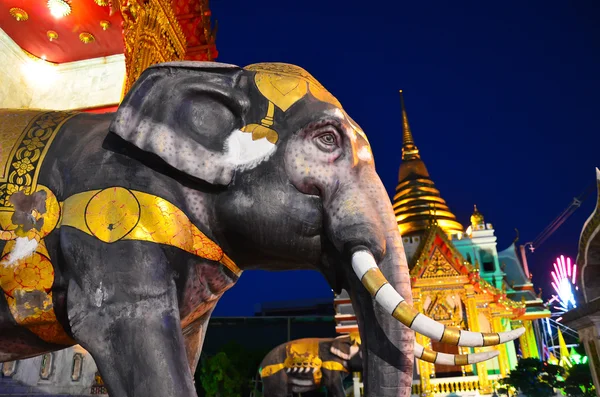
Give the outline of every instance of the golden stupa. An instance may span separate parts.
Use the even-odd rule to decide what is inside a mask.
[[[419,151],[415,144],[409,124],[403,98],[402,91],[400,91],[400,96],[402,112],[403,134],[402,161],[399,171],[399,182],[396,188],[396,193],[394,197],[393,207],[401,235],[407,235],[424,231],[430,224],[435,223],[448,234],[463,233],[463,226],[456,221],[456,217],[451,211],[430,177],[426,167],[420,156]]]

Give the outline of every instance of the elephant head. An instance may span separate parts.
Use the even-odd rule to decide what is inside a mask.
[[[360,350],[361,344],[360,339],[360,335],[354,333],[349,335],[343,335],[336,338],[331,342],[330,352],[347,362],[348,368],[352,371],[362,371],[362,355]]]
[[[366,393],[377,397],[410,395],[414,353],[430,362],[466,365],[496,356],[496,351],[456,356],[432,352],[414,343],[414,330],[434,340],[464,346],[489,346],[518,338],[524,330],[495,334],[484,334],[448,328],[421,314],[411,307],[411,289],[408,268],[399,232],[388,195],[376,172],[372,152],[365,133],[326,89],[306,71],[297,66],[275,63],[255,64],[242,69],[225,63],[163,63],[147,69],[124,99],[109,129],[141,150],[141,158],[177,178],[199,195],[188,210],[195,211],[199,207],[205,228],[241,269],[318,269],[324,274],[334,291],[349,290],[357,317],[361,338]]]

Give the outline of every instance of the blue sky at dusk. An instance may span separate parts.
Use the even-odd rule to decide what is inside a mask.
[[[398,89],[404,90],[408,116],[417,146],[440,193],[463,225],[468,224],[474,203],[495,227],[499,249],[505,249],[515,237],[515,228],[519,228],[521,244],[532,240],[595,180],[595,167],[600,167],[600,3],[592,0],[570,1],[491,2],[308,0],[210,0],[210,6],[219,26],[217,38],[219,61],[241,65],[268,61],[292,63],[304,67],[332,92],[367,133],[375,156],[377,170],[390,195],[395,189],[401,157],[401,126]],[[333,296],[320,273],[304,271],[274,273],[259,271],[245,272],[236,286],[222,297],[213,316],[252,315],[255,302]],[[581,226],[594,208],[595,190],[575,213],[538,250],[528,256],[535,283],[549,293],[548,278],[553,259],[561,253],[575,258]]]

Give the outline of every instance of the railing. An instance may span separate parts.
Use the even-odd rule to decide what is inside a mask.
[[[430,380],[430,382],[433,394],[442,393],[442,394],[466,392],[474,392],[480,390],[480,385],[479,380],[477,376],[466,376],[464,377],[442,378],[438,379],[434,378]]]

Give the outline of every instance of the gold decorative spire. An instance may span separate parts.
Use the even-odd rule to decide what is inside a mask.
[[[483,215],[479,212],[476,205],[474,205],[474,211],[470,218],[473,229],[476,229],[476,226],[484,224],[484,219]]]
[[[403,129],[403,136],[402,159],[403,161],[407,160],[416,159],[420,158],[419,151],[414,142],[407,115],[404,103],[403,91],[399,89],[401,106]]]
[[[397,186],[393,206],[401,235],[412,234],[424,231],[432,224],[436,224],[448,234],[463,232],[463,226],[456,221],[456,217],[450,210],[431,179],[414,140],[406,112],[402,90],[400,90],[400,95],[402,116],[403,134],[402,161],[399,171],[399,182]]]

